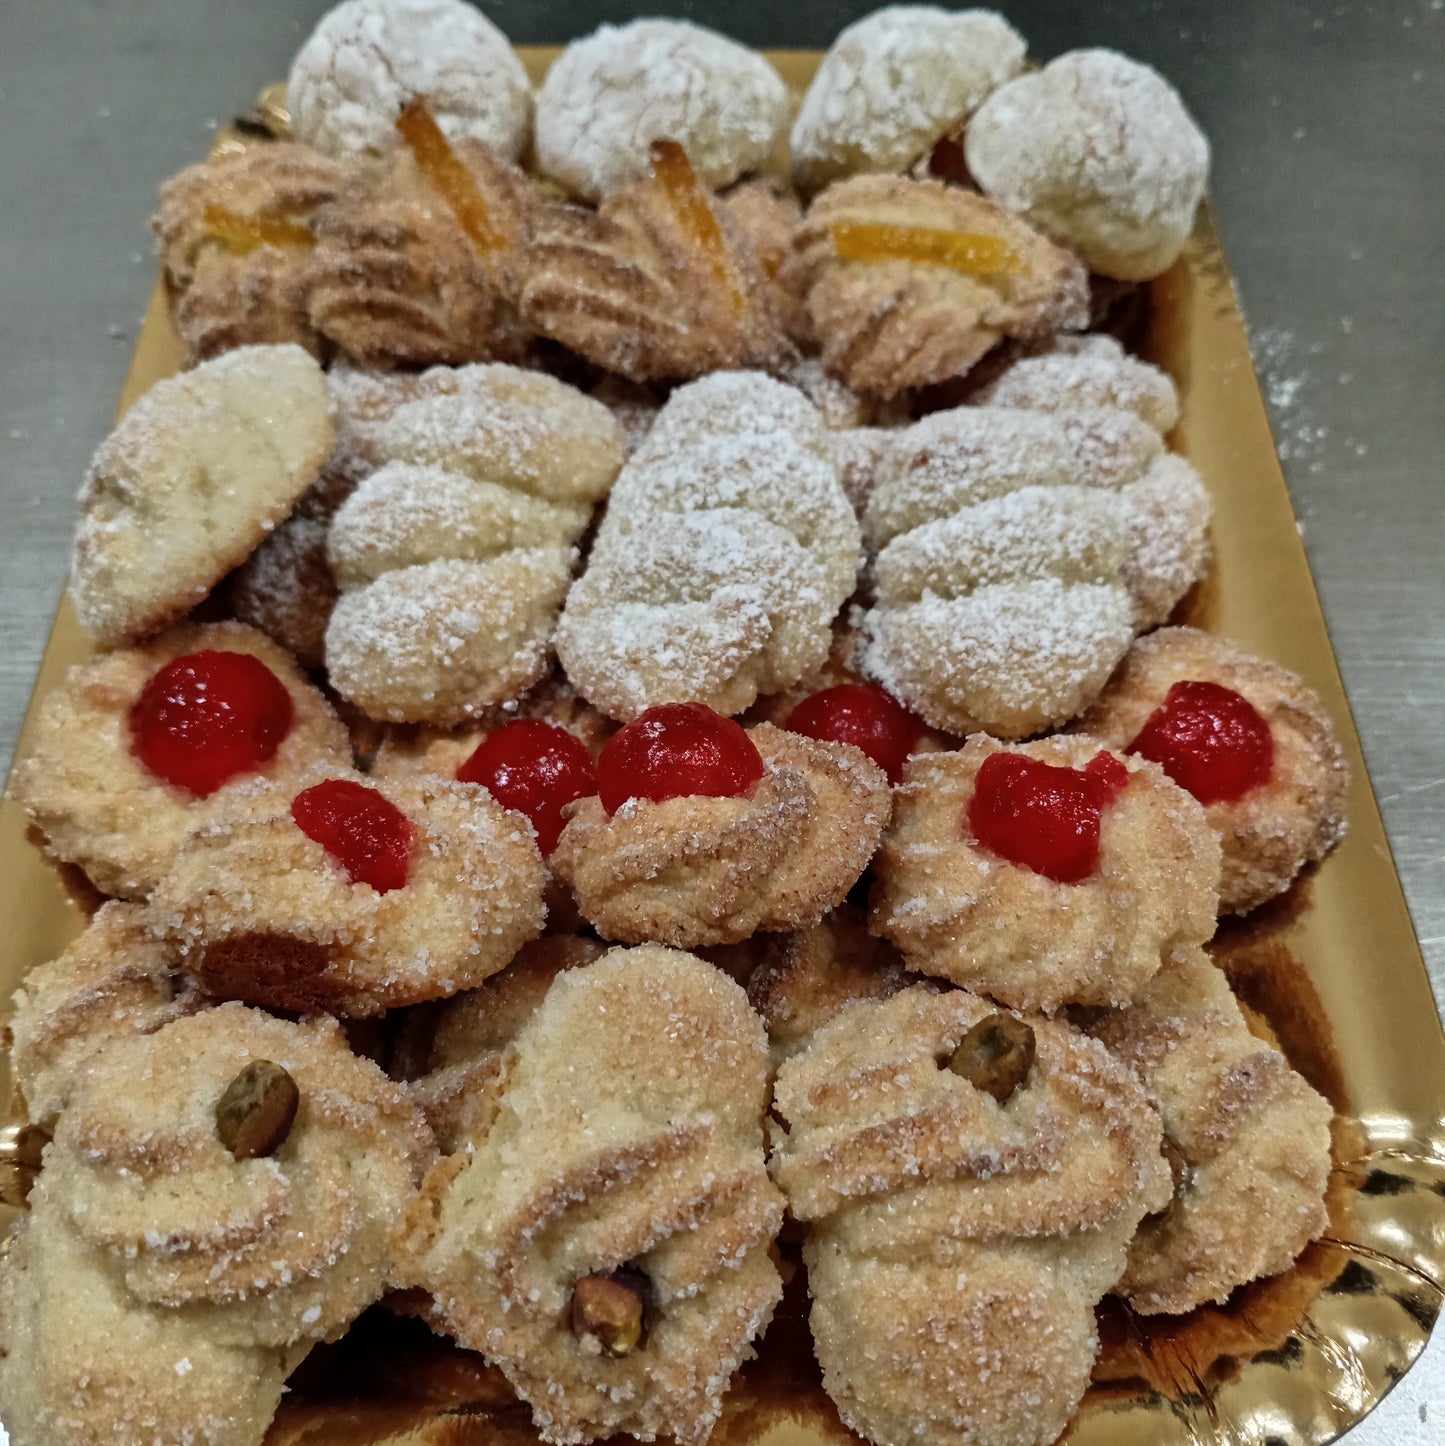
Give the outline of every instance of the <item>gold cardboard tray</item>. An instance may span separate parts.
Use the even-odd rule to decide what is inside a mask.
[[[1441,1309],[1445,1264],[1445,1039],[1370,785],[1264,411],[1240,312],[1211,216],[1205,209],[1180,263],[1151,286],[1139,344],[1179,382],[1184,416],[1173,443],[1196,465],[1213,492],[1215,557],[1208,576],[1181,608],[1181,620],[1223,633],[1299,672],[1320,693],[1337,722],[1352,775],[1349,836],[1335,854],[1277,903],[1223,926],[1211,950],[1247,1005],[1269,1024],[1294,1063],[1337,1108],[1330,1230],[1287,1275],[1243,1288],[1225,1305],[1178,1318],[1139,1318],[1111,1301],[1100,1312],[1104,1345],[1093,1383],[1067,1441],[1080,1446],[1323,1446],[1366,1414],[1418,1356]],[[297,1376],[267,1442],[280,1446],[536,1446],[526,1413],[482,1360],[433,1338],[420,1324],[377,1310],[367,1313],[343,1342],[316,1350]],[[818,1446],[851,1439],[821,1389],[807,1333],[805,1286],[798,1271],[757,1359],[742,1369],[713,1440],[719,1446]],[[24,813],[7,799],[0,807],[0,909],[9,939],[0,974],[6,996],[31,966],[54,956],[79,932],[96,900],[82,879],[48,864],[26,834]],[[141,332],[119,410],[180,366],[163,292],[156,288]],[[36,682],[36,699],[92,651],[66,600],[60,607]],[[815,52],[771,53],[790,85],[805,87],[819,58]],[[529,70],[539,80],[557,51],[523,47]],[[33,699],[16,756],[30,748],[35,712]]]

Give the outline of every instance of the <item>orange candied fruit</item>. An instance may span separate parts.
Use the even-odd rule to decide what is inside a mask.
[[[395,123],[397,130],[412,153],[423,175],[448,203],[461,227],[478,251],[484,254],[508,249],[508,240],[497,227],[472,175],[456,154],[437,122],[423,102],[416,99],[405,106]]]
[[[1010,273],[1020,270],[1019,257],[999,238],[990,234],[958,232],[934,228],[867,222],[839,221],[830,226],[832,238],[838,257],[846,261],[871,262],[902,261],[943,266],[970,275]]]
[[[203,214],[203,223],[208,234],[218,240],[230,250],[243,254],[265,245],[284,247],[313,247],[317,243],[314,234],[304,225],[277,217],[241,215],[217,204],[208,204]]]
[[[653,176],[663,188],[684,230],[707,258],[716,279],[729,290],[735,314],[743,310],[744,298],[731,265],[726,238],[709,201],[708,193],[699,180],[682,146],[669,138],[652,141],[650,154]]]

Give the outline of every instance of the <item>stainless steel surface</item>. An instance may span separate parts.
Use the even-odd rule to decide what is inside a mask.
[[[1438,997],[1445,997],[1445,547],[1445,327],[1439,249],[1445,236],[1445,0],[1382,0],[1378,4],[1212,3],[1071,5],[1062,0],[1033,0],[1004,7],[1042,58],[1076,45],[1109,44],[1156,65],[1178,85],[1215,145],[1214,202],[1247,315],[1287,474],[1380,802]],[[122,0],[0,1],[0,110],[7,124],[0,160],[0,290],[4,347],[0,450],[0,757],[9,758],[65,571],[75,492],[92,448],[107,429],[155,267],[146,222],[159,181],[205,151],[209,131],[277,77],[324,5],[316,0]],[[797,0],[782,13],[771,7],[682,0],[645,9],[683,13],[760,45],[819,46],[864,6]],[[1348,1440],[1351,1446],[1396,1446],[1445,1438],[1445,1338],[1439,1333],[1421,1365]],[[516,41],[557,42],[632,9],[570,0],[485,6]]]

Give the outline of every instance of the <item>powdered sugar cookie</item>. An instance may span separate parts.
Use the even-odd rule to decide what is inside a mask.
[[[205,625],[181,624],[143,645],[106,654],[74,667],[42,703],[33,751],[16,767],[11,789],[42,833],[51,856],[82,868],[103,893],[146,898],[169,868],[183,839],[218,799],[256,777],[294,779],[316,764],[349,765],[351,752],[346,730],[322,695],[303,676],[293,660],[262,634],[238,622]]]
[[[646,174],[649,145],[657,139],[680,143],[703,183],[716,190],[765,162],[786,127],[788,104],[784,81],[762,56],[715,32],[682,20],[644,18],[620,27],[604,25],[591,35],[568,46],[551,69],[537,97],[537,155],[542,171],[585,199],[594,201]]]
[[[317,477],[334,441],[333,407],[321,367],[299,346],[289,344],[242,347],[158,384],[138,400],[96,452],[81,492],[69,590],[82,626],[98,642],[112,646],[156,629],[191,609],[282,520]]]
[[[926,5],[898,5],[883,8],[851,24],[838,35],[816,71],[793,126],[791,140],[793,170],[798,186],[810,192],[857,172],[903,172],[928,153],[939,140],[956,132],[991,91],[1020,72],[1027,44],[1002,16],[990,10],[949,11]]]
[[[449,138],[478,140],[508,160],[517,159],[528,141],[532,109],[531,87],[524,67],[505,36],[476,8],[457,0],[346,0],[325,14],[294,60],[286,89],[294,135],[328,156],[377,162],[397,147],[396,117],[407,101],[423,100]]]
[[[1081,256],[1093,271],[1122,280],[1146,280],[1169,268],[1181,251],[1207,180],[1210,148],[1176,92],[1154,69],[1106,49],[1067,52],[1036,73],[1023,75],[994,91],[966,128],[965,149],[969,170],[986,194]]]

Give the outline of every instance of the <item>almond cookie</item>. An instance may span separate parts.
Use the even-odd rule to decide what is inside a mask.
[[[1011,747],[980,735],[958,752],[916,755],[905,766],[905,783],[896,791],[894,817],[875,864],[871,928],[901,948],[909,967],[988,995],[1012,1007],[1054,1012],[1065,1004],[1126,1004],[1177,950],[1204,943],[1213,934],[1221,854],[1201,808],[1151,764],[1110,754],[1093,739],[1056,737]]]
[[[795,1217],[805,1225],[813,1339],[825,1384],[847,1426],[880,1445],[908,1441],[978,1446],[1049,1446],[1063,1430],[1087,1388],[1098,1345],[1093,1309],[1124,1271],[1128,1243],[1142,1217],[1169,1197],[1158,1116],[1135,1079],[1100,1046],[1060,1022],[1002,1014],[969,993],[914,987],[888,1000],[854,1003],[778,1071],[771,1169]]]
[[[1226,913],[1244,913],[1287,889],[1302,868],[1325,857],[1344,835],[1349,772],[1330,719],[1318,696],[1288,669],[1248,654],[1227,640],[1191,628],[1167,628],[1137,641],[1096,703],[1076,726],[1111,745],[1152,760],[1200,801],[1224,849],[1219,909]]]
[[[382,465],[340,507],[328,531],[328,557],[342,591],[326,628],[326,662],[333,686],[372,717],[389,721],[454,725],[518,696],[545,674],[553,625],[571,579],[572,546],[588,523],[592,503],[608,492],[621,460],[621,429],[604,406],[547,376],[500,365],[423,373],[418,395],[402,403],[375,432],[371,452]]]
[[[828,369],[857,391],[886,398],[963,376],[1003,338],[1040,343],[1059,331],[1081,330],[1088,322],[1088,277],[1078,260],[1005,210],[982,197],[941,183],[890,176],[860,176],[832,185],[813,202],[794,244],[808,282],[808,307]]]
[[[320,692],[307,681],[290,657],[259,632],[238,622],[179,624],[152,641],[76,664],[41,704],[33,749],[16,767],[10,789],[45,838],[45,848],[54,858],[80,866],[102,893],[140,899],[147,897],[171,866],[180,843],[212,805],[256,777],[291,781],[316,764],[349,765],[351,752],[346,730]]]
[[[928,155],[939,141],[954,135],[992,90],[1018,73],[1025,61],[1026,41],[997,12],[976,9],[953,12],[926,5],[895,5],[880,9],[851,24],[839,34],[820,63],[793,124],[791,142],[793,174],[800,188],[813,192],[834,181],[862,172],[903,172]]]
[[[786,688],[822,663],[830,643],[829,624],[853,589],[858,563],[858,528],[833,464],[822,419],[801,392],[756,373],[711,376],[676,391],[619,479],[585,573],[570,594],[556,638],[559,659],[577,690],[600,710],[623,721],[663,702],[697,700],[728,715],[746,710],[759,695]]]
[[[353,1056],[332,1022],[292,1024],[234,1004],[170,1023],[154,1033],[116,1039],[95,1055],[61,1117],[20,1243],[6,1258],[0,1292],[6,1303],[0,1393],[7,1425],[17,1441],[212,1443],[258,1446],[289,1371],[316,1341],[334,1338],[383,1291],[391,1265],[390,1234],[436,1151],[419,1113],[376,1065]]]
[[[345,0],[324,15],[293,61],[286,97],[294,134],[326,155],[379,164],[399,144],[394,125],[398,112],[410,101],[423,100],[450,138],[479,140],[506,159],[515,161],[529,141],[532,115],[532,89],[524,67],[505,35],[477,9],[458,0]]]
[[[15,992],[9,1024],[11,1069],[29,1121],[43,1125],[53,1120],[87,1072],[91,1058],[117,1036],[150,1033],[200,1007],[200,999],[191,982],[173,971],[166,951],[146,933],[144,908],[111,900],[100,907],[83,933],[58,958],[30,969]]]
[[[885,774],[856,748],[817,741],[762,724],[747,732],[696,703],[650,709],[613,738],[598,761],[599,795],[577,801],[552,861],[554,870],[572,889],[583,916],[606,937],[632,943],[657,940],[684,947],[738,942],[758,931],[785,931],[816,923],[843,899],[872,857],[889,814],[890,794]]]
[[[157,384],[132,407],[95,454],[79,499],[80,510],[69,589],[82,626],[98,643],[111,646],[151,632],[191,609],[276,526],[316,479],[334,441],[333,408],[322,370],[300,346],[245,346]]]
[[[312,774],[303,790],[262,780],[240,788],[187,840],[151,902],[150,930],[168,943],[180,969],[195,976],[208,993],[278,1009],[359,1016],[456,993],[499,971],[542,926],[544,870],[529,828],[479,790],[436,779],[396,780],[369,786],[358,776],[329,771]]]
[[[1144,1220],[1129,1250],[1129,1267],[1116,1289],[1141,1314],[1184,1313],[1210,1300],[1222,1302],[1239,1284],[1285,1270],[1329,1224],[1324,1197],[1331,1166],[1331,1106],[1273,1049],[1252,1035],[1225,978],[1201,951],[1188,951],[1149,982],[1130,1006],[1104,1019],[1091,1030],[1137,1077],[1162,1110],[1167,1155],[1175,1175],[1174,1197],[1167,1209]]]
[[[445,1332],[501,1367],[548,1442],[577,1443],[627,1433],[645,1440],[664,1434],[687,1446],[706,1441],[731,1378],[766,1325],[782,1290],[769,1250],[782,1221],[782,1200],[766,1175],[760,1122],[767,1098],[767,1054],[763,1029],[736,983],[694,956],[648,946],[610,952],[596,963],[562,972],[508,1051],[499,1112],[471,1152],[451,1156],[435,1169],[397,1242],[400,1279],[432,1295],[432,1319]]]
[[[763,56],[710,29],[676,19],[639,19],[619,27],[604,25],[589,36],[568,45],[549,71],[537,98],[537,158],[543,172],[586,200],[596,201],[645,175],[651,142],[668,139],[682,146],[704,185],[717,189],[762,166],[785,131],[788,111],[787,87]]]
[[[1176,92],[1155,70],[1107,49],[1069,51],[1035,73],[1022,75],[996,90],[976,112],[965,133],[967,168],[987,196],[1078,253],[1095,273],[1127,281],[1144,281],[1165,271],[1181,253],[1207,180],[1210,148]]]

